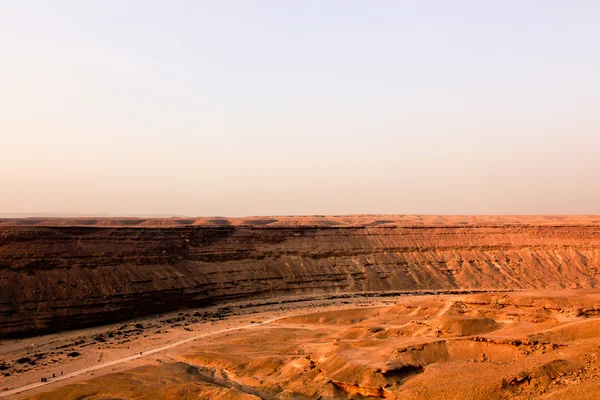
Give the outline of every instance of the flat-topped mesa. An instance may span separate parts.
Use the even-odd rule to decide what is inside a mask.
[[[28,335],[124,320],[137,316],[227,300],[267,296],[390,290],[403,291],[467,289],[582,288],[600,287],[600,226],[591,218],[584,224],[504,224],[421,226],[374,225],[370,226],[252,226],[231,224],[158,228],[55,226],[0,226],[0,336]]]

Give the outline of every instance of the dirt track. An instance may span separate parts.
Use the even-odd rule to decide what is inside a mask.
[[[214,335],[251,328],[273,322],[284,317],[281,317],[253,324],[249,324],[220,330],[214,332],[197,335],[166,345],[150,349],[140,353],[118,359],[105,363],[85,368],[63,375],[51,379],[46,382],[39,382],[30,384],[6,391],[0,392],[0,397],[6,397],[38,388],[57,382],[76,377],[94,371],[135,360],[155,354],[196,340],[202,338]]]

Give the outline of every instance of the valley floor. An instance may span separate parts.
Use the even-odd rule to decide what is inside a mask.
[[[0,397],[19,399],[135,398],[186,399],[308,399],[367,398],[409,399],[600,398],[600,291],[594,290],[504,292],[493,291],[349,294],[277,298],[235,302],[223,305],[158,315],[124,323],[17,340],[0,341]]]

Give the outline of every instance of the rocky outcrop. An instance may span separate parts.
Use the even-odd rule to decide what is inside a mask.
[[[0,226],[0,332],[2,336],[34,334],[121,320],[137,316],[231,299],[290,294],[394,290],[458,289],[590,288],[599,286],[600,250],[600,225],[491,225],[477,226],[317,226],[281,227],[232,225],[153,228],[132,227]]]

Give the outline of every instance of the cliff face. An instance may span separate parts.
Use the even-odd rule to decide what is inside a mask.
[[[247,298],[264,295],[392,290],[455,289],[591,288],[600,286],[600,226],[594,225],[491,225],[487,226],[373,227],[307,227],[196,226],[163,228],[125,228],[6,226],[0,227],[0,336],[33,334],[121,320],[136,316],[204,304],[230,298]]]

